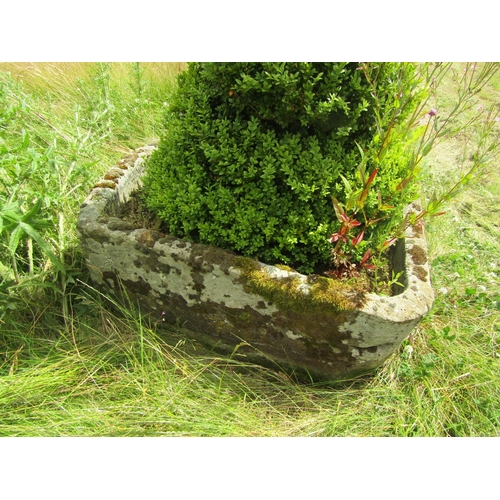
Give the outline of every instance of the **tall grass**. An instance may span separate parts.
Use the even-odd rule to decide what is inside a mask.
[[[53,255],[53,259],[29,234],[23,233],[15,250],[9,246],[10,235],[2,232],[0,304],[0,436],[500,436],[500,260],[499,220],[500,180],[496,163],[490,176],[473,186],[442,216],[431,220],[427,227],[436,296],[434,309],[388,361],[372,375],[336,384],[298,385],[284,375],[257,366],[218,356],[176,330],[166,328],[154,318],[143,317],[133,304],[117,304],[93,289],[81,259],[75,227],[78,209],[93,182],[125,152],[159,136],[163,113],[177,72],[183,67],[177,64],[0,64],[1,110],[0,119],[1,177],[0,192],[4,200],[15,202],[20,214],[27,214],[38,198],[43,201],[31,222]],[[461,145],[457,143],[444,147],[428,160],[424,196],[434,184],[452,179],[460,163]],[[485,104],[499,102],[500,82],[498,75],[481,98]],[[454,84],[450,79],[441,90],[439,105],[446,106]]]

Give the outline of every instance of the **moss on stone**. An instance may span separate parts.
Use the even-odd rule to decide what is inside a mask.
[[[292,272],[297,272],[294,269],[289,266],[281,264],[276,264],[275,267],[281,270]]]
[[[319,307],[329,306],[334,307],[338,310],[352,310],[358,308],[363,304],[364,294],[362,287],[358,285],[348,284],[329,278],[323,277],[318,277],[315,282],[311,287],[310,293],[313,304]]]
[[[248,312],[244,312],[239,315],[238,318],[239,321],[245,324],[250,324],[252,320],[252,316]]]
[[[236,257],[233,263],[234,267],[239,269],[246,284],[251,291],[260,295],[276,305],[279,309],[292,309],[298,311],[316,311],[337,313],[343,311],[356,309],[363,304],[364,294],[361,288],[355,285],[349,285],[333,279],[317,276],[312,280],[312,284],[305,284],[298,273],[279,278],[270,276],[268,272],[257,261],[243,257]]]

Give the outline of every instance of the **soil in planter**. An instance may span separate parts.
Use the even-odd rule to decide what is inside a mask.
[[[152,211],[147,207],[142,198],[140,191],[135,191],[131,195],[128,201],[120,205],[120,211],[115,215],[139,227],[153,230],[168,234],[168,232],[162,220]],[[375,270],[361,270],[358,276],[347,279],[342,281],[347,284],[351,283],[356,284],[356,289],[360,287],[365,292],[369,292],[391,296],[393,294],[391,280],[392,275],[391,262],[391,256],[389,253],[384,263]],[[294,270],[284,265],[273,263],[265,263],[284,269],[292,271]]]
[[[127,202],[119,205],[120,209],[116,216],[125,220],[138,227],[167,233],[163,221],[157,217],[157,215],[148,208],[142,199],[140,191],[134,191]]]

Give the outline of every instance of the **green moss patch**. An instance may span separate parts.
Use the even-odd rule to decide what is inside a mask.
[[[232,265],[240,270],[247,286],[253,292],[262,296],[282,309],[291,309],[304,312],[315,311],[338,313],[340,311],[353,310],[361,306],[364,300],[364,292],[360,286],[347,284],[333,279],[313,275],[309,277],[306,286],[297,274],[280,278],[274,278],[267,273],[265,269],[261,267],[257,261],[243,257],[236,257]]]

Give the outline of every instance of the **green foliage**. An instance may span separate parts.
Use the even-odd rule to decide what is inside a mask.
[[[0,73],[0,322],[12,312],[25,308],[26,299],[43,289],[48,301],[62,302],[63,317],[67,323],[69,311],[68,285],[74,282],[73,276],[83,262],[75,248],[77,241],[75,222],[80,203],[97,177],[96,168],[107,169],[120,155],[112,144],[120,136],[127,140],[134,136],[133,147],[144,144],[164,112],[165,90],[169,84],[166,77],[156,89],[150,89],[145,70],[139,63],[125,67],[125,83],[117,86],[112,64],[104,63],[88,66],[74,78],[56,71],[52,65],[45,65],[50,76],[29,93],[26,86],[8,73]],[[98,167],[105,147],[112,150]],[[148,114],[149,107],[155,111]],[[61,93],[61,79],[64,89]]]
[[[495,63],[486,63],[479,69],[473,64],[467,63],[460,77],[449,63],[421,64],[419,76],[408,79],[405,73],[396,74],[397,90],[391,106],[386,107],[386,98],[377,91],[378,69],[371,64],[360,63],[364,73],[372,89],[377,130],[372,148],[364,152],[360,147],[361,160],[355,181],[351,182],[342,176],[348,195],[345,203],[332,196],[337,218],[341,225],[339,230],[331,235],[330,240],[335,245],[332,251],[332,269],[327,273],[337,278],[356,276],[360,268],[375,269],[376,265],[369,263],[375,249],[380,255],[401,236],[409,226],[421,225],[423,219],[444,214],[443,208],[474,181],[489,173],[500,150],[497,127],[499,119],[497,106],[493,105],[486,109],[482,105],[478,106],[477,94],[485,88],[497,73],[499,65]],[[464,147],[458,179],[434,190],[421,208],[401,213],[402,202],[408,194],[414,199],[415,188],[422,180],[423,159],[443,141],[447,142],[459,137]],[[430,97],[451,69],[457,86],[453,106],[444,113],[429,107]],[[385,182],[390,181],[389,189],[383,190],[380,183],[374,190],[375,179],[379,173],[387,173],[391,163],[395,158],[405,166],[398,171],[401,175],[385,176]],[[371,229],[378,233],[378,241],[374,239],[368,244],[363,238]],[[471,118],[471,110],[476,106],[476,113]],[[373,166],[371,171],[367,170],[368,165]],[[385,198],[382,193],[390,195]]]
[[[145,142],[156,127],[156,122],[161,123],[164,107],[163,103],[169,94],[169,81],[165,82],[163,88],[153,88],[147,75],[145,66],[140,63],[133,63],[124,77],[125,82],[117,82],[113,75],[113,69],[111,63],[97,63],[91,71],[77,79],[78,91],[77,102],[78,117],[85,127],[92,131],[92,135],[99,137],[101,141],[105,139],[113,141],[119,141],[128,145],[131,137],[143,136]]]
[[[338,228],[331,196],[347,204],[350,187],[359,176],[360,149],[368,151],[379,146],[380,136],[376,131],[390,119],[394,127],[411,112],[415,95],[409,90],[406,105],[399,114],[389,113],[399,101],[402,88],[415,85],[415,67],[409,64],[384,63],[370,66],[374,82],[368,80],[358,63],[196,63],[180,76],[178,91],[170,105],[166,121],[166,133],[151,160],[145,184],[148,205],[164,220],[169,232],[177,236],[234,250],[269,263],[285,263],[304,273],[328,268],[331,258],[329,235]],[[405,178],[405,151],[395,148],[387,158],[375,182],[377,188],[363,204],[368,218],[377,207],[377,196],[387,199],[396,179]],[[408,198],[408,193],[400,193],[399,206]],[[376,102],[373,89],[377,90]]]
[[[64,134],[48,123],[38,111],[30,96],[26,95],[21,87],[6,75],[0,75],[0,109],[4,110],[1,117],[0,140],[0,259],[1,263],[0,321],[8,309],[16,309],[22,291],[29,287],[33,288],[40,287],[50,288],[59,295],[67,286],[69,267],[64,263],[66,249],[65,234],[68,230],[65,221],[65,212],[74,201],[72,197],[65,201],[64,196],[70,195],[89,174],[86,163],[77,165],[75,157],[80,149],[74,140],[63,154],[57,143]]]

